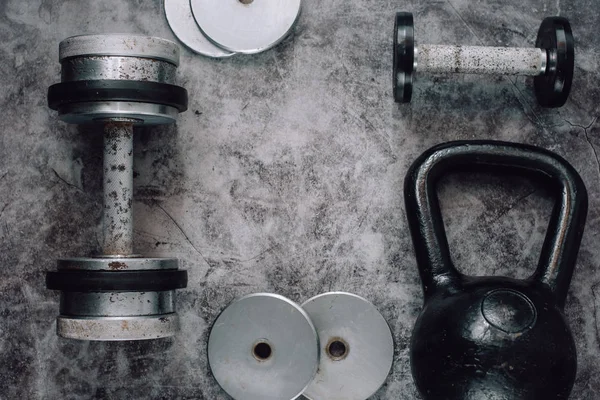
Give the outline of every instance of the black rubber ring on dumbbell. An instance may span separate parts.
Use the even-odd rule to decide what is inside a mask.
[[[188,94],[186,89],[179,86],[164,83],[144,81],[118,80],[89,80],[85,81],[74,81],[58,83],[48,87],[48,104],[51,109],[58,110],[60,106],[73,103],[88,102],[125,101],[158,104],[174,107],[180,112],[186,111],[188,107]]]
[[[72,292],[112,292],[116,291],[127,292],[160,291],[164,291],[180,289],[187,287],[187,271],[183,270],[140,270],[138,271],[48,271],[46,277],[46,285],[48,289]]]
[[[397,12],[395,17],[394,34],[393,63],[393,89],[395,101],[399,103],[406,103],[411,102],[413,85],[412,85],[414,69],[414,23],[412,13],[404,12]]]

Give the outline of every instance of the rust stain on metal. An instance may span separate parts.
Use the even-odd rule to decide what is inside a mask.
[[[115,261],[109,263],[109,269],[112,270],[123,270],[128,268],[128,265],[122,262]]]

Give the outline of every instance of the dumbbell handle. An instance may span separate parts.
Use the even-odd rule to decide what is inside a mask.
[[[546,49],[534,48],[521,48],[474,46],[426,45],[417,45],[415,49],[415,69],[420,72],[439,73],[485,74],[508,75],[516,75],[537,76],[545,74],[548,61],[548,55]]]
[[[104,127],[104,157],[103,180],[104,190],[103,255],[118,255],[127,256],[133,254],[133,215],[132,211],[133,193],[133,123],[129,121],[122,121],[115,120],[106,123]]]

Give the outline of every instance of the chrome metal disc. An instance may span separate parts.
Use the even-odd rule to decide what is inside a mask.
[[[88,124],[115,118],[126,118],[136,120],[135,125],[153,125],[170,124],[175,122],[179,112],[176,108],[167,105],[148,103],[116,101],[99,102],[84,102],[68,104],[60,107],[59,112],[59,117],[62,121],[73,124]]]
[[[105,56],[140,57],[166,61],[178,66],[180,57],[179,46],[171,41],[162,38],[128,34],[101,34],[97,35],[83,35],[70,37],[60,42],[59,47],[59,62],[72,57]]]
[[[169,25],[174,34],[183,44],[196,53],[206,56],[216,58],[221,58],[230,57],[236,53],[230,52],[215,45],[207,39],[199,28],[192,14],[191,6],[189,0],[164,0],[164,9],[166,18]]]
[[[261,52],[273,47],[282,41],[291,31],[300,15],[301,5],[301,0],[190,0],[192,11],[196,21],[206,37],[220,47],[233,52],[252,54]]]
[[[306,302],[302,306],[313,322],[319,335],[321,356],[318,373],[303,395],[312,400],[365,400],[374,394],[384,383],[392,366],[394,351],[393,337],[386,321],[373,304],[363,298],[349,293],[331,292],[314,297]]]
[[[302,308],[291,301],[279,295],[259,293],[246,296],[230,304],[217,318],[212,328],[208,342],[208,358],[210,367],[214,376],[222,388],[232,397],[237,400],[291,400],[300,396],[315,376],[319,362],[318,337],[311,321]]]
[[[176,313],[159,315],[143,316],[107,317],[83,317],[59,316],[57,319],[57,333],[60,337],[82,340],[115,341],[138,340],[147,340],[174,336],[179,329],[179,320]]]
[[[177,67],[173,64],[169,62],[156,59],[138,57],[120,56],[87,56],[83,57],[73,57],[63,60],[61,66],[61,81],[65,82],[95,80],[129,80],[175,84],[175,79]]]
[[[175,302],[176,294],[174,290],[167,291],[147,292],[61,292],[60,311],[61,316],[79,316],[88,318],[112,316],[117,317],[146,316],[156,316],[166,314],[171,314],[176,312],[176,307]]]
[[[174,269],[178,269],[179,265],[178,259],[174,258],[133,257],[97,256],[99,257],[85,257],[62,259],[57,260],[57,270],[87,270],[92,271],[96,270],[111,271],[151,270]]]

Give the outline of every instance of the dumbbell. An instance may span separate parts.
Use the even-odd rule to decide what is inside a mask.
[[[188,95],[184,88],[174,85],[176,71],[179,64],[179,46],[169,41],[153,37],[114,34],[110,35],[89,35],[70,37],[60,43],[61,83],[50,86],[48,93],[49,108],[57,111],[61,120],[73,124],[102,124],[104,139],[103,187],[104,193],[102,255],[58,260],[57,271],[46,272],[46,288],[60,291],[60,314],[57,319],[57,334],[63,337],[85,340],[141,340],[172,336],[178,330],[179,324],[175,306],[175,290],[187,287],[187,271],[178,269],[178,259],[144,257],[133,252],[133,126],[167,124],[175,122],[177,114],[187,109]]]
[[[539,29],[535,48],[490,47],[486,46],[416,45],[414,38],[414,26],[412,13],[398,12],[395,18],[393,60],[393,89],[396,102],[411,102],[414,72],[480,74],[533,76],[535,93],[538,103],[544,107],[561,107],[567,100],[571,87],[574,69],[574,41],[570,24],[567,19],[560,17],[548,17],[543,20]]]

